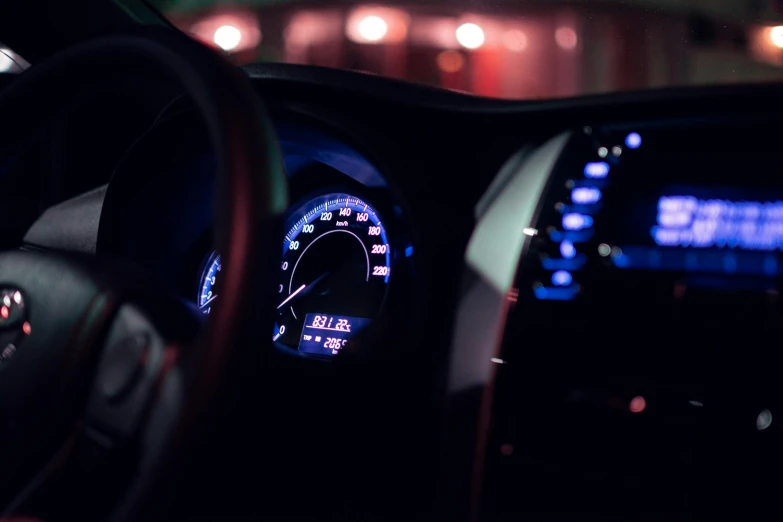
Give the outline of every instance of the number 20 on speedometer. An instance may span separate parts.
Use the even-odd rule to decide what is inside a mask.
[[[294,211],[286,226],[278,282],[278,315],[273,339],[292,347],[299,345],[305,318],[309,313],[369,320],[377,315],[385,297],[387,285],[391,275],[391,250],[382,220],[373,207],[356,197],[343,193],[331,194],[310,200]],[[328,332],[331,338],[339,332]]]

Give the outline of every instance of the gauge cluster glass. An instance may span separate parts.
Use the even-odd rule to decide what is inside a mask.
[[[373,206],[354,196],[344,193],[331,193],[306,200],[289,215],[282,240],[282,254],[277,281],[276,319],[272,336],[275,342],[306,355],[319,357],[336,355],[380,313],[391,277],[393,253],[383,221]],[[198,304],[203,313],[209,313],[212,307],[218,305],[221,266],[220,255],[214,251],[205,261],[199,288]]]

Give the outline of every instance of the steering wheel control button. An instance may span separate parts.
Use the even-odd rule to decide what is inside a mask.
[[[0,291],[0,328],[5,329],[24,322],[25,315],[24,300],[20,291],[6,288]]]
[[[115,343],[107,351],[104,359],[99,377],[99,388],[104,397],[111,403],[119,402],[128,395],[128,393],[138,381],[146,362],[150,345],[150,336],[145,333],[139,333],[124,338]]]
[[[20,290],[13,288],[5,288],[0,291],[0,365],[9,361],[18,351],[20,345],[26,336],[31,335],[32,329],[31,323],[27,319],[24,298]]]

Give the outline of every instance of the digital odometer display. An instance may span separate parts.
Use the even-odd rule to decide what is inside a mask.
[[[310,344],[306,343],[307,350],[302,350],[303,328],[309,318],[324,316],[336,320],[346,319],[359,326],[359,321],[372,319],[377,315],[385,297],[387,285],[391,275],[391,250],[383,222],[374,208],[356,197],[346,194],[329,194],[306,202],[292,214],[283,242],[283,253],[279,271],[277,318],[273,339],[288,346],[312,353]],[[340,336],[324,336],[346,341],[355,331],[340,330]],[[318,353],[324,355],[336,354],[340,349],[335,347]]]
[[[298,347],[300,352],[316,355],[335,355],[348,345],[352,336],[358,333],[371,322],[369,319],[321,314],[306,314],[301,339]]]

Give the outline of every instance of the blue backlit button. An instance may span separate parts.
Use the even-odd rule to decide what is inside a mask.
[[[642,143],[642,139],[640,135],[636,132],[632,132],[627,135],[625,139],[625,145],[630,149],[636,149],[640,147]]]
[[[571,259],[575,257],[577,253],[577,251],[572,241],[568,240],[563,240],[559,246],[559,250],[562,257],[566,259]]]
[[[585,165],[584,170],[584,174],[587,178],[594,179],[602,179],[607,177],[609,172],[609,164],[605,162],[590,162]]]
[[[576,231],[591,227],[593,224],[593,218],[588,215],[576,213],[569,213],[562,216],[562,225],[565,230]]]
[[[570,285],[573,281],[573,277],[571,273],[565,270],[558,270],[553,273],[551,279],[553,285],[562,287]]]
[[[600,189],[596,187],[583,187],[576,187],[572,189],[570,197],[572,202],[578,204],[587,205],[596,203],[601,200],[602,194]]]

